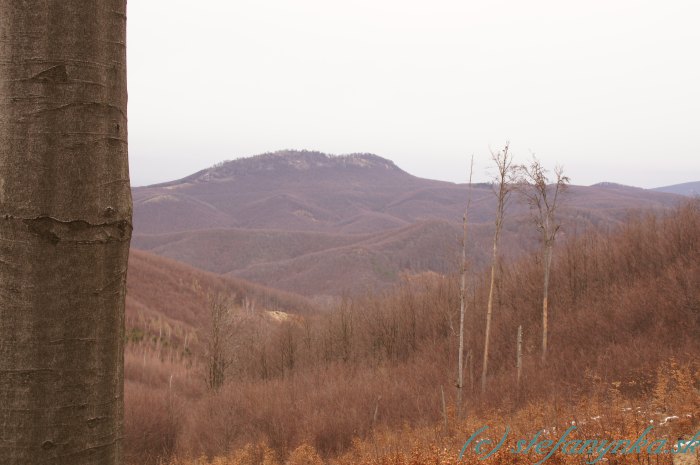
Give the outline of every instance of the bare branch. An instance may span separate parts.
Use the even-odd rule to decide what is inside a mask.
[[[491,324],[494,292],[496,277],[498,257],[498,247],[503,224],[505,209],[511,193],[518,184],[518,176],[519,168],[513,164],[513,157],[509,150],[509,143],[506,143],[504,149],[498,152],[491,151],[492,159],[496,165],[498,171],[495,180],[494,190],[497,198],[497,205],[493,243],[490,285],[487,308],[481,384],[481,393],[484,394],[486,390],[486,380],[488,372],[488,362]]]
[[[543,311],[542,361],[546,361],[547,345],[548,303],[548,291],[553,245],[560,227],[555,215],[560,199],[560,194],[564,192],[570,180],[564,174],[563,167],[557,166],[554,171],[555,182],[551,185],[546,170],[533,154],[533,159],[529,166],[521,167],[523,182],[523,187],[521,191],[530,206],[534,223],[540,233],[544,255]]]

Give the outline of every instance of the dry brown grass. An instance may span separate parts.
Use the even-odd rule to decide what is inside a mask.
[[[511,464],[532,464],[543,459],[549,448],[539,454],[535,452],[515,454],[509,451],[516,448],[519,438],[529,442],[536,432],[543,431],[538,439],[556,442],[569,427],[576,425],[566,440],[605,440],[609,441],[628,440],[632,443],[651,425],[656,425],[648,433],[649,444],[665,439],[667,448],[671,448],[679,437],[689,438],[700,429],[700,396],[695,391],[700,381],[699,365],[695,363],[680,364],[672,360],[663,364],[654,380],[654,388],[648,397],[627,397],[620,390],[621,382],[606,383],[589,379],[591,394],[581,399],[571,399],[571,404],[564,406],[543,401],[527,403],[514,412],[493,410],[459,421],[451,417],[447,430],[440,424],[422,427],[376,428],[363,438],[355,436],[344,452],[333,457],[322,458],[313,445],[303,442],[281,458],[264,442],[252,442],[225,454],[207,459],[205,455],[195,459],[182,458],[165,461],[167,465],[383,465],[456,465],[460,463]],[[490,427],[483,436],[498,441],[508,427],[507,439],[499,451],[485,461],[472,447],[466,448],[463,460],[458,460],[464,444],[471,435],[486,425]],[[610,453],[599,463],[629,463],[649,465],[670,465],[674,456],[669,454],[650,454],[645,446],[640,454],[616,455]],[[563,454],[560,448],[545,463],[564,465],[582,465],[595,459],[598,454]],[[657,396],[660,392],[666,393],[669,385],[676,394]],[[665,411],[657,410],[662,403]],[[678,414],[670,417],[670,411]]]

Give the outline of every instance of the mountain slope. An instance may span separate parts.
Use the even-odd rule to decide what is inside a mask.
[[[279,152],[224,163],[174,182],[134,189],[134,219],[136,230],[142,233],[157,233],[218,227],[320,231],[337,231],[339,222],[360,216],[368,212],[380,213],[386,204],[406,192],[425,185],[425,181],[405,173],[388,160],[365,154],[332,157],[316,152]],[[345,228],[347,232],[376,232],[373,221],[361,231],[354,228]],[[442,184],[436,181],[428,181],[429,185]]]
[[[700,180],[695,182],[691,182],[667,186],[659,187],[652,190],[656,190],[655,191],[687,196],[692,197],[700,196]]]
[[[134,189],[134,246],[218,273],[238,276],[271,286],[310,295],[354,292],[369,287],[383,287],[396,281],[402,272],[417,273],[425,271],[444,272],[456,269],[461,233],[461,219],[468,196],[472,197],[470,220],[470,258],[477,268],[488,263],[495,201],[490,184],[462,185],[418,178],[403,171],[390,161],[371,154],[331,156],[316,152],[284,151],[225,162],[177,181]],[[630,210],[652,209],[661,210],[677,205],[681,196],[607,183],[588,187],[570,186],[560,212],[564,234],[574,234],[590,227],[611,226],[625,219]],[[517,255],[537,245],[527,205],[514,194],[509,206],[505,227],[503,249],[506,255]]]

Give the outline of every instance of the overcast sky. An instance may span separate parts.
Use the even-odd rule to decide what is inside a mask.
[[[133,186],[179,178],[223,160],[287,148],[317,150],[334,154],[369,152],[388,158],[410,173],[429,178],[465,183],[469,156],[476,156],[475,180],[486,180],[489,154],[509,140],[514,154],[523,163],[534,153],[547,165],[562,164],[576,185],[607,181],[650,187],[700,180],[700,1],[562,0],[234,0],[133,0],[128,3],[128,54],[130,161]]]

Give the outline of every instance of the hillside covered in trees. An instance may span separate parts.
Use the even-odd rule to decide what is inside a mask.
[[[490,244],[493,233],[493,214],[496,204],[491,183],[467,185],[421,178],[408,173],[389,160],[372,154],[330,155],[319,152],[287,150],[227,161],[178,180],[151,186],[134,188],[134,233],[132,247],[177,260],[208,271],[248,280],[262,285],[308,296],[332,297],[388,288],[400,281],[401,274],[429,272],[448,274],[458,267],[461,235],[461,219],[468,196],[472,198],[470,216],[470,256],[475,268],[490,265]],[[589,228],[607,228],[619,224],[631,210],[661,210],[678,205],[685,198],[679,195],[602,182],[593,186],[569,186],[565,202],[558,211],[563,234],[574,234]],[[502,253],[510,257],[518,257],[533,250],[537,243],[527,203],[515,195],[508,208],[508,218],[503,231]]]
[[[201,344],[198,351],[183,350],[182,343],[161,337],[129,342],[126,357],[126,443],[131,464],[188,463],[209,464],[289,463],[388,464],[455,463],[468,433],[487,423],[502,430],[506,422],[523,433],[579,422],[590,435],[628,437],[655,420],[660,434],[678,436],[695,433],[700,417],[700,373],[697,361],[700,346],[700,207],[694,200],[667,213],[633,215],[611,232],[591,231],[559,241],[555,247],[550,292],[550,342],[547,363],[540,363],[541,313],[541,256],[534,254],[502,261],[495,294],[490,365],[486,394],[479,393],[488,275],[477,274],[469,286],[465,327],[466,385],[462,415],[457,415],[456,382],[459,313],[459,276],[432,273],[410,277],[385,292],[347,298],[331,312],[283,313],[274,318],[263,305],[252,307],[234,299],[227,301],[226,288],[201,289],[210,294],[209,319],[197,329]],[[516,381],[516,333],[522,325],[523,379]],[[224,371],[220,384],[211,386],[211,366],[217,356]],[[210,343],[217,326],[226,330],[216,347]],[[500,460],[526,459],[500,456]],[[671,463],[667,455],[658,463]]]

